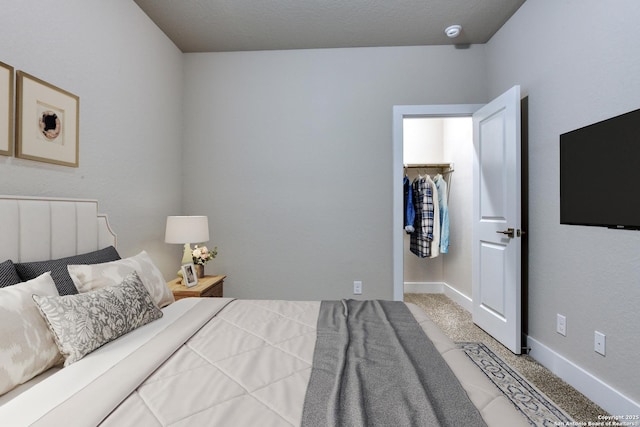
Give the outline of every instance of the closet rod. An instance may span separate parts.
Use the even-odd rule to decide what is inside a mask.
[[[404,168],[439,168],[448,169],[443,173],[450,173],[454,171],[454,164],[452,163],[431,163],[427,164],[404,164]]]
[[[450,192],[451,188],[451,180],[453,175],[449,175],[454,172],[454,163],[431,163],[427,164],[404,164],[404,169],[411,168],[421,168],[426,169],[430,168],[447,169],[440,172],[443,174],[448,175],[447,190],[447,199],[449,199]]]

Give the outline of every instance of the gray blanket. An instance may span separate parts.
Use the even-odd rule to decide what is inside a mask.
[[[322,301],[317,328],[317,338],[312,371],[305,400],[302,419],[302,426],[482,426],[486,425],[449,367],[403,302],[342,300],[344,301]]]

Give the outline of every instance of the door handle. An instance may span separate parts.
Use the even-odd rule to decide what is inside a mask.
[[[496,233],[507,235],[508,237],[512,238],[515,236],[515,232],[514,228],[509,228],[506,230],[500,231],[496,231]]]

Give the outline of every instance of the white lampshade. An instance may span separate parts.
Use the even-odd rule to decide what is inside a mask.
[[[208,220],[207,216],[168,216],[167,219],[165,235],[165,242],[178,244],[199,243],[206,242],[210,240],[209,233]]]

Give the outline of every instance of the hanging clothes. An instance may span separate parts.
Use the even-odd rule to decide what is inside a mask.
[[[434,214],[433,215],[433,238],[431,242],[431,246],[429,258],[433,258],[437,257],[440,253],[439,246],[440,248],[440,221],[439,198],[437,188],[434,182],[428,174],[425,178],[427,182],[427,185],[431,188],[432,192]]]
[[[404,192],[404,228],[407,234],[411,233],[415,230],[414,226],[415,218],[415,212],[413,191],[413,187],[407,175],[406,174],[403,180]]]
[[[425,258],[430,256],[431,246],[431,242],[433,239],[433,218],[434,212],[432,188],[427,184],[427,180],[423,177],[417,177],[412,184],[412,188],[415,199],[414,205],[415,209],[415,231],[411,233],[410,242],[410,251],[421,258]]]
[[[440,230],[440,240],[439,251],[442,253],[448,253],[449,241],[449,226],[448,203],[448,184],[441,174],[437,174],[433,181],[438,192]]]

